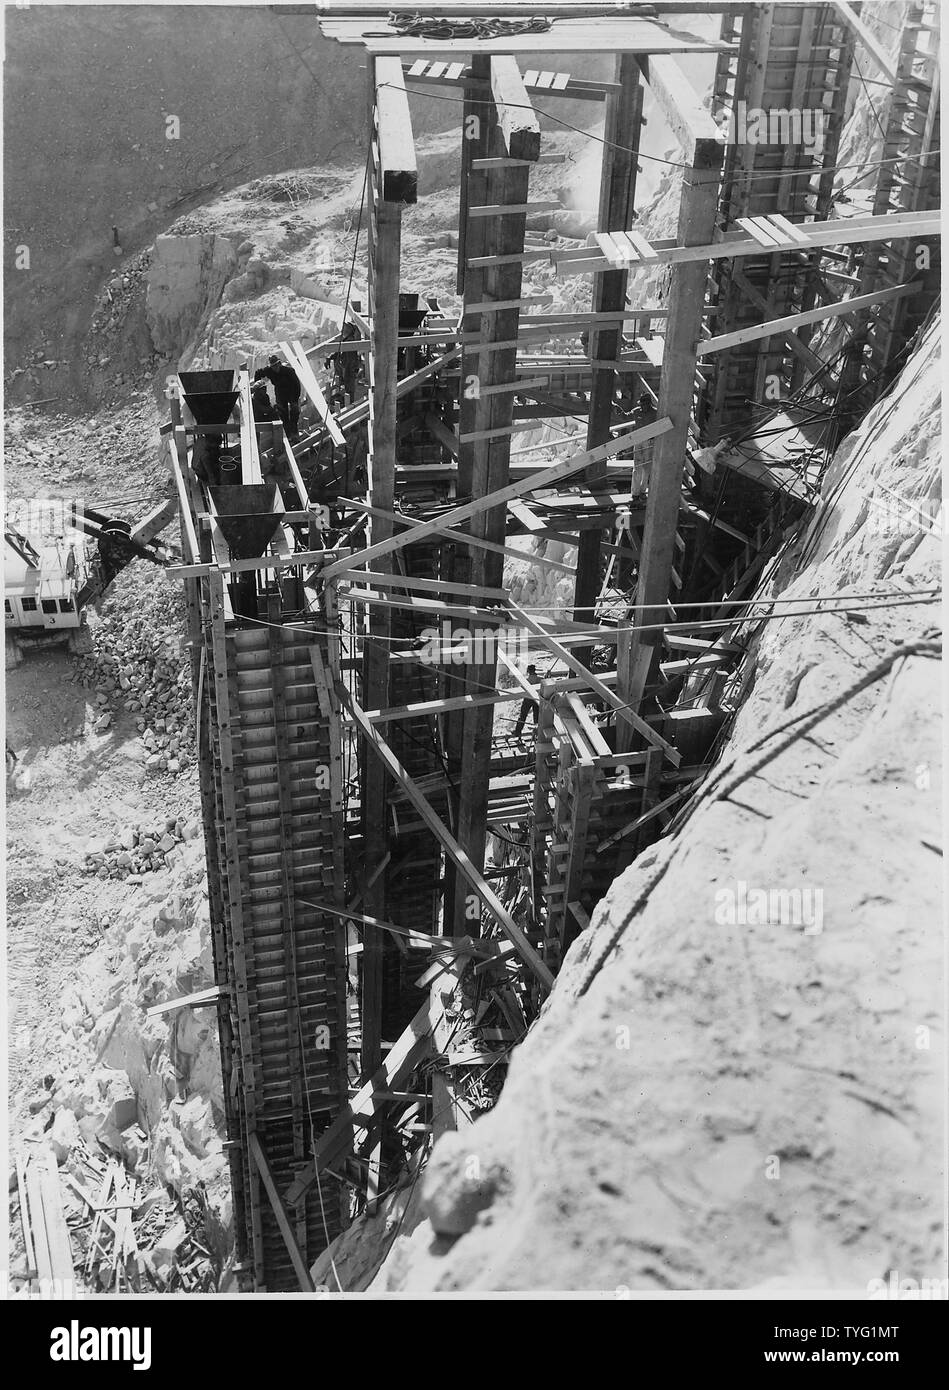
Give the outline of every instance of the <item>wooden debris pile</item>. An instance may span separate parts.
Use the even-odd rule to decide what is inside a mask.
[[[54,1154],[48,1149],[16,1162],[17,1198],[24,1251],[25,1279],[42,1289],[45,1280],[75,1283],[95,1292],[128,1293],[177,1292],[213,1292],[219,1289],[227,1260],[228,1235],[201,1188],[187,1191],[178,1199],[160,1185],[146,1190],[115,1156],[97,1157],[83,1142],[74,1145],[68,1167],[58,1171]]]

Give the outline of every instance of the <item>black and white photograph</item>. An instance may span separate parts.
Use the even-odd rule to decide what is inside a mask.
[[[8,1205],[1,1296],[59,1322],[35,1344],[39,1363],[120,1361],[151,1371],[174,1356],[174,1318],[214,1303],[235,1334],[243,1304],[575,1300],[627,1305],[622,1321],[689,1354],[691,1319],[748,1316],[748,1365],[901,1363],[912,1337],[893,1317],[946,1299],[946,957],[943,829],[940,4],[933,0],[654,0],[17,4],[3,20],[4,925]]]

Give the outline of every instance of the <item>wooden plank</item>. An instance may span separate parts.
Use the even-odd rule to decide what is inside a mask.
[[[736,223],[749,233],[759,245],[769,250],[778,247],[783,247],[786,243],[786,238],[782,238],[772,229],[768,225],[765,219],[760,217],[739,217],[735,219]]]
[[[279,442],[284,451],[293,482],[302,507],[307,510],[311,505],[307,490],[285,430],[281,429]]]
[[[38,1154],[33,1160],[33,1164],[40,1164],[40,1184],[42,1196],[44,1219],[52,1276],[59,1289],[65,1291],[74,1277],[74,1263],[69,1231],[64,1214],[62,1196],[56,1159],[52,1151],[47,1151],[41,1160]]]
[[[27,1162],[25,1174],[29,1216],[36,1266],[36,1272],[41,1285],[46,1280],[47,1296],[52,1297],[53,1269],[43,1203],[41,1171],[38,1160],[35,1156]]]
[[[622,49],[651,55],[656,52],[684,53],[693,52],[715,52],[727,46],[645,20],[620,19],[612,24],[605,21],[563,19],[548,33],[529,32],[492,38],[424,39],[393,32],[391,37],[370,37],[362,35],[362,26],[334,34],[338,41],[362,44],[370,54],[400,53],[406,57],[433,54],[455,56],[475,52],[494,55],[517,53],[533,55],[544,53],[614,53]],[[371,28],[373,34],[384,27],[379,25]]]
[[[510,393],[518,394],[525,393],[535,388],[546,387],[547,383],[546,376],[526,380],[519,378],[513,382],[499,383],[480,387],[480,393],[481,397]]]
[[[373,608],[396,609],[411,611],[424,618],[458,617],[485,624],[504,625],[505,616],[497,610],[458,604],[443,603],[436,600],[410,595],[388,598],[355,588],[345,588],[340,592],[353,602],[368,604]]]
[[[28,1274],[28,1278],[32,1279],[37,1273],[36,1258],[27,1196],[26,1175],[26,1166],[22,1158],[16,1157],[15,1164],[18,1202],[25,1257]]]
[[[837,218],[830,221],[801,224],[807,240],[800,243],[800,251],[837,246],[855,246],[883,240],[899,240],[941,235],[940,211],[934,210],[878,216]],[[657,240],[652,243],[661,264],[683,265],[695,262],[760,255],[763,247],[759,241],[742,233],[727,232],[721,240],[702,244],[678,244]],[[605,257],[594,257],[588,248],[572,252],[529,253],[535,259],[546,254],[555,265],[560,278],[603,270],[609,264]],[[472,258],[471,265],[488,264],[492,258]]]
[[[339,578],[363,582],[383,588],[396,588],[427,593],[464,595],[474,600],[493,600],[500,603],[506,602],[509,596],[505,588],[493,588],[463,583],[455,583],[440,579],[428,579],[396,574],[353,569],[340,572]]]
[[[585,680],[590,688],[624,721],[656,747],[661,748],[674,766],[678,766],[680,760],[677,751],[637,715],[602,681],[581,662],[571,654],[567,647],[542,628],[535,620],[516,604],[512,603],[510,607],[511,612],[532,635],[570,669]]]
[[[257,1132],[252,1130],[248,1135],[248,1150],[262,1181],[293,1266],[301,1291],[314,1292],[314,1286],[305,1260],[301,1252],[271,1171],[267,1157],[260,1142]]]
[[[664,417],[648,425],[605,443],[594,450],[587,450],[524,479],[510,484],[497,492],[457,507],[434,520],[421,522],[402,536],[394,537],[332,564],[320,571],[321,578],[327,580],[347,568],[354,568],[380,556],[415,542],[425,535],[451,531],[460,523],[484,511],[498,506],[510,499],[547,486],[583,469],[593,462],[610,457],[633,444],[661,436],[672,428],[670,421]]]
[[[493,543],[482,538],[454,530],[450,527],[436,528],[434,534],[442,534],[458,544],[489,550],[520,562],[529,561],[530,565],[552,568],[565,573],[574,573],[574,567],[542,556],[530,555],[525,552]],[[411,519],[400,513],[389,513],[389,518],[393,523],[406,528],[416,528],[423,523],[419,520]],[[360,509],[367,512],[372,512],[372,508],[349,499],[338,497],[337,502]]]
[[[476,170],[492,168],[507,168],[519,164],[529,163],[544,164],[559,164],[565,162],[566,158],[564,154],[553,153],[545,154],[541,153],[535,161],[519,159],[515,160],[505,156],[481,157],[472,159],[471,167]]]
[[[184,471],[188,466],[184,430],[177,426],[168,442],[169,464],[178,497],[185,557],[189,562],[194,563],[200,560],[200,551],[190,501],[184,479]]]
[[[313,1154],[313,1171],[302,1171],[287,1188],[284,1197],[287,1204],[294,1205],[303,1198],[317,1179],[317,1173],[331,1166],[352,1149],[358,1130],[357,1116],[376,1112],[375,1096],[381,1097],[397,1089],[400,1083],[418,1064],[430,1049],[432,1024],[430,1002],[427,998],[407,1027],[395,1042],[373,1076],[362,1085],[346,1106],[319,1138]]]
[[[195,1008],[213,1004],[229,993],[229,986],[216,985],[149,1007],[146,1011],[146,1018],[159,1017],[186,1007]]]
[[[366,718],[373,724],[381,724],[403,719],[429,717],[455,710],[468,708],[478,705],[489,705],[520,700],[524,697],[521,692],[499,691],[483,695],[462,695],[392,707],[386,710],[365,711]]]
[[[602,252],[612,268],[627,269],[637,257],[631,256],[627,249],[619,246],[611,232],[596,232],[595,239]]]
[[[674,59],[656,51],[638,60],[644,78],[654,96],[666,122],[681,147],[685,163],[694,167],[721,167],[721,152],[715,153],[716,146],[724,147],[725,139],[702,102],[686,75]],[[705,160],[712,162],[706,166]]]
[[[664,812],[692,790],[694,783],[690,783],[667,797],[626,825],[606,840],[597,845],[596,853],[600,855],[614,844],[627,837],[635,831]]]
[[[465,313],[493,313],[513,308],[519,308],[543,306],[550,306],[553,302],[552,296],[548,295],[536,296],[505,300],[487,300],[465,306]]]
[[[400,204],[413,204],[417,201],[418,173],[411,120],[401,60],[398,56],[380,56],[375,59],[375,100],[378,119],[378,135],[381,169],[381,188],[383,200]]]
[[[833,0],[834,6],[854,32],[882,74],[895,89],[900,85],[899,73],[875,36],[846,0]]]
[[[659,257],[658,253],[648,241],[639,232],[632,228],[627,228],[623,234],[636,250],[642,262],[646,264],[653,263],[658,263]]]
[[[404,792],[426,825],[440,842],[460,872],[512,942],[518,954],[546,991],[553,987],[553,977],[508,911],[423,795],[384,739],[366,717],[364,712],[341,685],[337,687],[338,697],[360,728],[369,746]]]
[[[224,575],[249,572],[257,570],[281,570],[311,564],[315,561],[338,555],[339,551],[334,549],[301,551],[283,555],[268,555],[233,561],[169,566],[163,570],[167,577],[184,579],[206,577],[212,573]]]
[[[243,484],[254,485],[263,481],[260,465],[258,446],[251,401],[249,372],[240,370],[237,374],[237,385],[239,393],[238,406],[240,424],[241,480]]]
[[[534,162],[540,154],[540,130],[538,118],[533,110],[516,61],[513,57],[504,55],[492,58],[490,66],[490,85],[497,113],[498,126],[504,146],[504,152],[508,157]],[[469,215],[479,210],[471,208]]]
[[[559,201],[540,201],[536,202],[489,204],[468,208],[468,214],[469,218],[498,218],[517,215],[527,215],[556,210],[561,210],[563,206]]]
[[[698,356],[705,357],[740,344],[774,336],[794,329],[803,325],[846,314],[858,312],[873,305],[919,293],[922,287],[920,280],[888,289],[839,301],[804,313],[797,314],[708,339],[699,344]]]
[[[333,441],[338,446],[345,445],[345,438],[332,414],[314,373],[299,343],[295,341],[291,343],[281,341],[279,346],[287,362],[298,374],[302,385]]]
[[[781,214],[772,212],[768,216],[771,223],[784,232],[789,239],[800,244],[807,245],[807,232],[801,227],[797,226],[786,217]]]

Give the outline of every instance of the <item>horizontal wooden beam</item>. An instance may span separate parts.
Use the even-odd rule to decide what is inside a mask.
[[[392,707],[385,710],[365,711],[366,718],[373,724],[386,723],[404,719],[433,717],[444,713],[486,705],[516,701],[525,699],[522,690],[476,695],[462,695]]]
[[[786,255],[797,249],[804,255],[809,250],[839,245],[852,246],[883,240],[901,240],[941,235],[941,214],[939,209],[877,216],[837,218],[827,221],[796,224],[806,233],[807,241],[794,248],[786,248]],[[763,248],[757,240],[742,233],[727,232],[721,241],[703,245],[677,245],[665,239],[656,239],[651,242],[661,264],[685,264],[690,262],[763,255]],[[533,260],[546,255],[556,267],[559,277],[599,272],[611,268],[606,256],[593,254],[588,247],[572,251],[557,251],[530,253]],[[497,263],[497,258],[473,257],[467,264],[473,268]],[[526,259],[526,254],[505,259]]]
[[[402,575],[355,569],[342,571],[339,579],[348,579],[370,584],[376,587],[402,589],[413,591],[460,595],[476,600],[486,600],[505,603],[509,597],[508,591],[502,588],[487,588],[472,584],[451,582],[440,579],[428,579]]]
[[[184,1008],[194,1008],[210,1006],[229,993],[229,985],[214,985],[204,989],[146,1008],[146,1018],[160,1017],[166,1014]]]
[[[458,604],[447,603],[414,595],[401,597],[385,597],[368,590],[347,587],[340,590],[340,595],[354,602],[378,608],[399,609],[410,611],[422,618],[456,617],[471,622],[502,625],[507,621],[506,614],[497,611]]]
[[[565,162],[566,158],[564,154],[551,153],[549,154],[540,154],[535,161],[505,157],[489,157],[472,159],[471,164],[472,169],[507,168],[533,163],[542,164],[559,164]]]
[[[528,215],[557,210],[562,210],[563,205],[558,201],[540,201],[517,204],[498,204],[473,206],[468,209],[469,218],[496,218],[512,215]]]
[[[261,570],[274,570],[291,568],[338,556],[338,550],[311,550],[288,554],[263,556],[218,563],[203,563],[167,566],[164,573],[171,578],[184,578],[205,577],[214,571],[226,575]]]

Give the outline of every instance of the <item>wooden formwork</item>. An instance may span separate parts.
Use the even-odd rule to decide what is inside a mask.
[[[339,919],[319,909],[321,903],[339,907],[342,897],[343,828],[338,745],[316,671],[331,668],[328,638],[282,621],[278,596],[270,607],[271,624],[224,620],[219,576],[208,578],[201,610],[206,656],[203,688],[202,792],[212,833],[207,835],[217,976],[228,1001],[221,1042],[229,1101],[229,1134],[239,1251],[246,1253],[257,1289],[281,1290],[301,1288],[300,1263],[308,1266],[340,1230],[345,1215],[338,1186],[331,1182],[292,1211],[277,1210],[270,1191],[287,1187],[310,1152],[312,1136],[328,1126],[346,1098],[345,944]]]
[[[616,753],[580,692],[542,695],[538,720],[531,855],[536,931],[551,964],[558,965],[565,950],[587,924],[592,910],[618,873],[661,827],[661,821],[645,822],[641,832],[628,835],[618,834],[659,802],[662,776],[667,767],[662,749]]]
[[[713,100],[734,119],[734,136],[726,148],[719,216],[722,232],[734,228],[738,218],[779,213],[795,222],[828,216],[853,59],[853,33],[834,5],[746,7],[726,17],[723,37],[739,43],[737,50],[719,54]],[[718,320],[736,328],[812,309],[819,286],[819,253],[804,255],[792,248],[713,265],[709,303],[720,311]],[[773,376],[789,387],[799,365],[812,370],[820,365],[807,348],[808,329],[786,338],[763,339],[732,348],[711,359],[711,376],[698,421],[709,444],[731,435],[737,422],[747,423],[750,403],[764,401],[766,377]],[[823,112],[823,140],[818,152],[806,144],[741,142],[739,101],[746,111]]]

